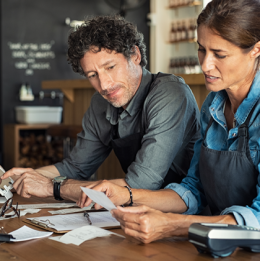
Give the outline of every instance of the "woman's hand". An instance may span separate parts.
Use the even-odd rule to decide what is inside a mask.
[[[120,222],[122,228],[126,234],[131,236],[135,238],[144,243],[149,243],[156,240],[171,236],[178,235],[187,234],[188,229],[180,229],[180,224],[185,220],[185,216],[179,214],[165,213],[162,212],[143,205],[140,206],[123,208],[119,206],[117,210],[111,210],[112,215]]]
[[[117,206],[117,205],[121,205],[126,203],[129,201],[130,197],[128,189],[122,186],[120,186],[106,180],[103,180],[85,187],[98,191],[104,192],[109,199]],[[83,207],[88,206],[91,204],[92,200],[83,192],[82,191],[79,199],[77,203],[78,206],[82,208]],[[95,209],[99,209],[103,207],[95,203]]]

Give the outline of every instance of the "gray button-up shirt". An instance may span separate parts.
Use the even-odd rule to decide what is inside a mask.
[[[144,68],[141,83],[136,93],[124,111],[114,107],[103,98],[99,93],[95,93],[92,98],[90,106],[85,114],[82,122],[83,130],[78,136],[77,142],[69,157],[59,163],[55,164],[61,175],[73,179],[87,179],[93,174],[107,157],[112,149],[110,145],[111,139],[111,125],[118,124],[118,131],[120,138],[139,132],[141,123],[144,128],[144,134],[141,147],[136,156],[135,160],[129,167],[125,177],[126,182],[133,188],[140,188],[156,190],[160,188],[170,167],[175,173],[186,175],[193,153],[193,147],[196,140],[200,137],[199,126],[199,111],[194,97],[191,91],[182,78],[172,75],[166,75],[156,80],[155,86],[149,93],[149,88],[152,81],[152,74]]]

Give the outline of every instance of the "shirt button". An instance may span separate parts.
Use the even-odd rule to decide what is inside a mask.
[[[214,111],[214,108],[211,108],[212,111]]]
[[[236,133],[233,133],[232,136],[235,137],[236,135]]]

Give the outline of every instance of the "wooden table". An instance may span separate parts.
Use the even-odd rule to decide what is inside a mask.
[[[54,241],[47,238],[39,239],[17,243],[4,243],[0,244],[0,261],[12,260],[21,261],[72,261],[113,260],[158,260],[163,261],[170,260],[187,261],[193,260],[200,261],[214,259],[208,255],[198,253],[195,247],[184,238],[170,238],[161,240],[148,244],[143,244],[130,237],[123,238],[114,236],[98,238],[83,243],[79,246],[69,244],[65,244]],[[238,249],[231,256],[220,260],[260,260],[260,254],[255,254]],[[25,224],[22,219],[23,217],[19,219],[18,218],[3,220],[0,221],[0,226],[3,226],[8,233],[19,228]],[[49,200],[36,198],[26,199],[21,198],[15,194],[14,199],[15,204],[17,200],[20,204],[33,203],[46,203],[57,202],[53,200]],[[39,213],[25,216],[28,217],[50,215],[46,209],[42,209]],[[124,235],[122,229],[114,229],[111,231]],[[34,229],[39,228],[26,224]]]

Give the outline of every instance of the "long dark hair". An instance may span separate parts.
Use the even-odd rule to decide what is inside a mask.
[[[260,0],[212,0],[203,10],[200,14],[197,20],[197,26],[204,25],[211,29],[218,34],[224,39],[243,49],[247,52],[251,50],[258,41],[260,41]],[[259,70],[260,59],[260,55],[257,59],[257,67]]]

